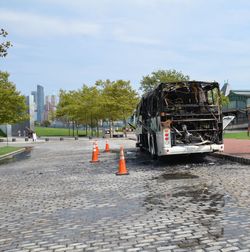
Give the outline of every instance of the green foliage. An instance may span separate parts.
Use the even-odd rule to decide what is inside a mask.
[[[98,125],[98,120],[102,119],[115,120],[127,118],[132,112],[135,108],[139,100],[136,92],[132,88],[129,81],[120,80],[111,82],[110,80],[103,81],[101,80],[96,82],[95,86],[89,87],[85,84],[81,89],[74,91],[68,91],[60,90],[60,101],[58,105],[57,112],[57,117],[63,118],[67,121],[71,121],[76,123],[89,124],[92,126]]]
[[[96,87],[90,87],[83,85],[82,89],[75,91],[68,91],[60,90],[60,101],[58,105],[57,110],[56,116],[67,121],[72,121],[76,123],[89,123],[91,119],[100,117],[100,103],[99,105],[100,93]]]
[[[0,156],[3,155],[16,151],[23,148],[19,147],[7,146],[4,147],[0,147]]]
[[[0,57],[6,57],[8,53],[7,52],[8,48],[12,46],[11,42],[9,41],[5,41],[1,43],[0,44]],[[8,34],[4,29],[0,29],[0,37],[5,38],[6,38]]]
[[[6,135],[0,128],[0,137],[6,137]]]
[[[222,106],[227,105],[230,103],[229,98],[230,97],[226,96],[221,93],[221,98]]]
[[[0,70],[0,124],[11,124],[19,122],[27,119],[28,117],[27,113],[26,112],[27,108],[26,105],[25,98],[24,96],[20,94],[20,92],[16,90],[16,88],[14,84],[8,80],[9,76],[10,75],[6,72],[1,72]]]
[[[48,127],[51,125],[50,121],[46,120],[44,120],[41,124],[41,126]]]
[[[120,119],[124,119],[130,116],[135,108],[138,102],[139,102],[139,98],[137,92],[133,90],[131,86],[130,81],[119,80],[111,82],[110,80],[102,81],[101,80],[96,82],[97,87],[101,88],[101,100],[103,115],[107,118],[112,121]]]
[[[142,80],[140,82],[141,86],[140,88],[143,92],[147,92],[151,90],[159,84],[162,83],[167,82],[186,81],[187,81],[191,78],[187,75],[185,75],[181,72],[179,72],[173,69],[174,70],[159,70],[155,72],[152,72],[151,75],[143,76]]]

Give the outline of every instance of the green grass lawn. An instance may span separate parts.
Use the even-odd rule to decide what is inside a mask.
[[[3,146],[5,147],[0,147],[0,156],[3,155],[16,151],[20,149],[22,149],[22,147],[18,147],[8,146]]]
[[[69,136],[69,130],[65,128],[57,128],[41,127],[37,127],[39,126],[35,127],[35,131],[38,136]],[[86,133],[86,131],[84,130],[78,130],[78,134],[81,135],[85,135]],[[71,137],[73,133],[72,129],[71,128],[70,133]],[[76,134],[76,129],[75,131],[75,136]]]
[[[224,138],[243,139],[249,139],[250,141],[250,137],[248,137],[247,132],[237,132],[233,133],[226,133],[224,134]]]

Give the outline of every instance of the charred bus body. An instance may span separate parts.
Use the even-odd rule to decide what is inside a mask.
[[[159,84],[155,89],[145,94],[138,105],[136,112],[136,124],[137,146],[148,151],[154,156],[160,156],[178,154],[205,153],[217,151],[223,151],[224,148],[222,136],[223,130],[222,122],[221,101],[219,86],[220,85],[216,82],[188,81],[186,82],[164,83]]]

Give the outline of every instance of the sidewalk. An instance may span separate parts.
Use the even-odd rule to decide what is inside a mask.
[[[249,140],[233,139],[224,139],[224,152],[222,153],[213,153],[218,157],[220,157],[228,159],[234,161],[246,164],[250,164],[250,142]]]
[[[243,157],[248,158],[250,159],[250,142],[249,140],[233,139],[224,139],[225,148],[224,151],[227,154]]]

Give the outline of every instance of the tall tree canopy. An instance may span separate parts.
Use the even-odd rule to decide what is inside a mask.
[[[7,52],[8,48],[12,46],[11,42],[9,41],[2,41],[4,42],[0,43],[0,57],[6,57],[8,53]],[[4,38],[3,39],[7,37],[8,34],[4,29],[0,29],[0,37]]]
[[[1,72],[0,70],[0,124],[7,124],[5,123],[12,124],[27,119],[27,109],[26,105],[25,98],[24,96],[20,94],[20,92],[16,90],[16,88],[14,84],[8,80],[9,76],[10,75],[6,72]]]
[[[138,93],[134,90],[132,88],[130,81],[120,80],[114,81],[106,80],[104,81],[100,80],[95,83],[97,87],[101,88],[101,99],[103,115],[112,121],[121,119],[124,120],[131,115],[136,106],[139,101]]]
[[[141,85],[140,88],[143,92],[147,92],[151,90],[159,84],[165,82],[185,81],[187,81],[191,78],[187,75],[184,75],[182,72],[174,70],[159,70],[155,72],[152,72],[151,75],[149,75],[143,76],[142,80],[140,82]]]
[[[57,112],[57,117],[64,118],[68,121],[71,121],[77,124],[79,123],[86,124],[93,126],[98,126],[99,120],[107,120],[111,121],[120,120],[124,120],[130,116],[135,108],[139,100],[138,95],[135,90],[133,90],[129,81],[119,80],[115,81],[105,80],[106,81],[98,80],[94,86],[90,87],[84,84],[82,88],[75,91],[60,91],[60,101],[58,105]]]
[[[99,90],[95,87],[88,87],[87,85],[83,85],[81,89],[74,91],[73,90],[69,91],[60,90],[60,96],[59,94],[60,100],[57,109],[57,117],[64,118],[68,121],[73,121],[77,123],[89,123],[91,118],[95,119],[99,119],[101,117],[100,112],[100,94]]]

